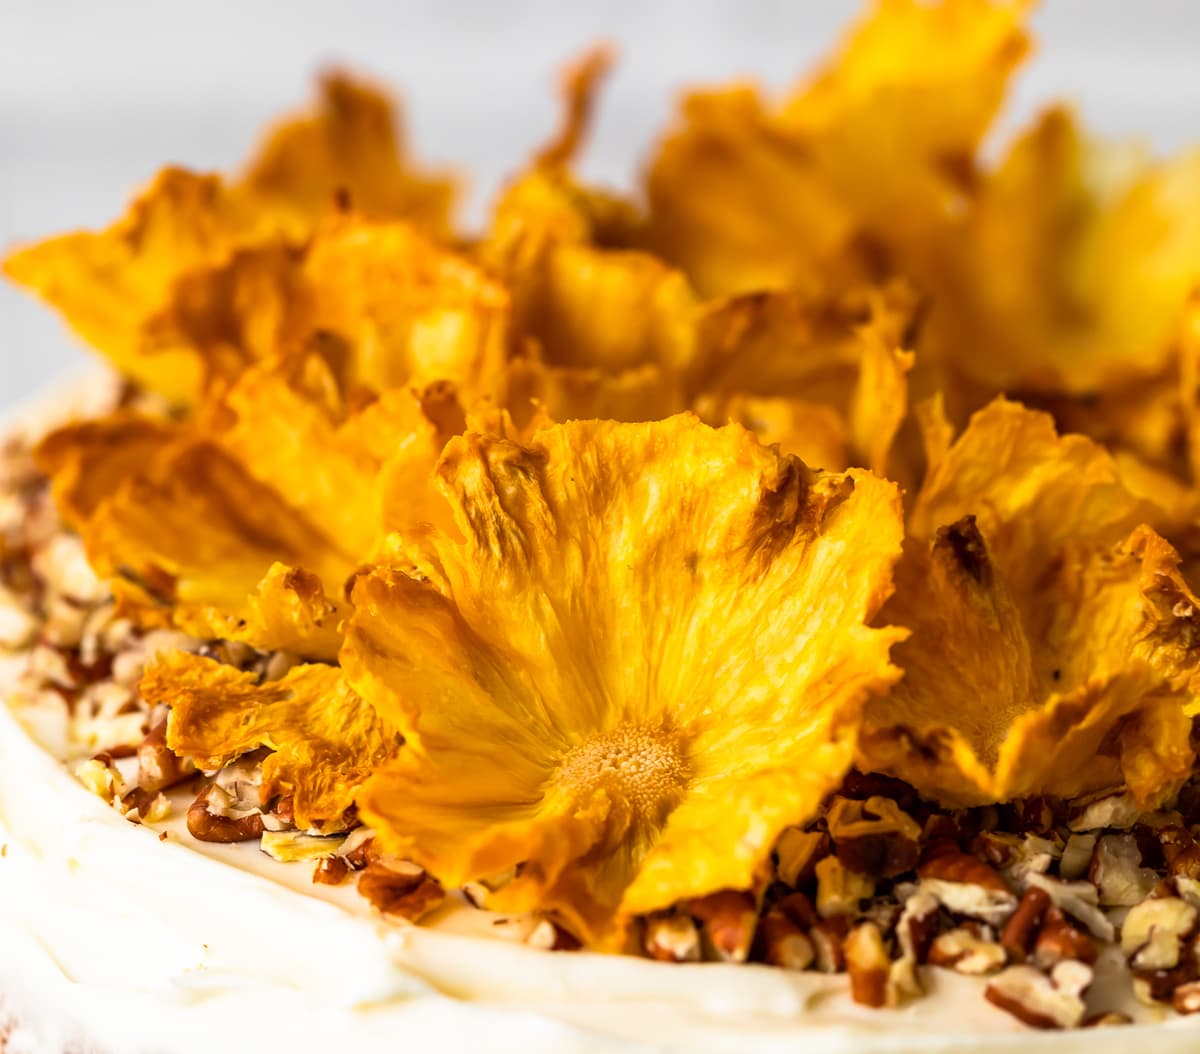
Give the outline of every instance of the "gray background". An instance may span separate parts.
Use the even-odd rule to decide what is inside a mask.
[[[584,167],[585,176],[627,188],[683,84],[752,75],[770,87],[785,87],[831,46],[841,26],[858,12],[858,3],[810,0],[608,0],[603,5],[544,0],[441,0],[437,3],[227,0],[183,4],[146,0],[0,0],[0,247],[77,226],[104,224],[117,215],[131,192],[166,161],[204,168],[230,167],[244,157],[264,121],[309,97],[312,75],[325,64],[347,62],[396,86],[406,101],[411,143],[422,160],[450,164],[470,177],[467,219],[478,221],[496,188],[552,126],[556,112],[551,89],[557,67],[586,44],[602,36],[618,45],[620,57]],[[1004,124],[1010,127],[1050,98],[1065,97],[1079,104],[1091,126],[1106,133],[1143,136],[1163,150],[1200,139],[1200,0],[1047,0],[1034,19],[1041,47],[1020,78]],[[84,361],[84,355],[48,311],[11,288],[0,288],[0,408],[7,407]]]

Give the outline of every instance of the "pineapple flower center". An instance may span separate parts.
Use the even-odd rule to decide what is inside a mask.
[[[586,739],[571,748],[563,755],[554,777],[555,784],[583,798],[602,790],[607,795],[616,811],[626,814],[627,822],[659,827],[683,798],[691,774],[679,735],[669,730],[627,723]]]

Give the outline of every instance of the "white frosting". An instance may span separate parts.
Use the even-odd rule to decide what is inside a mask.
[[[280,864],[251,846],[211,846],[187,839],[177,818],[160,832],[131,824],[76,782],[59,760],[67,742],[62,716],[48,710],[18,715],[0,704],[0,1013],[20,1022],[0,1043],[6,1054],[54,1054],[82,1050],[121,1054],[259,1054],[265,1050],[320,1054],[344,1051],[466,1049],[574,1054],[623,1051],[754,1052],[802,1050],[809,1054],[946,1054],[998,1050],[1052,1054],[1121,1054],[1144,1042],[1158,1054],[1189,1054],[1200,1046],[1200,1021],[1183,1019],[1069,1034],[1032,1032],[982,1000],[982,982],[935,969],[923,971],[930,994],[898,1010],[869,1011],[850,1002],[844,979],[758,967],[712,964],[674,965],[585,953],[546,953],[495,938],[487,914],[453,903],[421,927],[382,923],[351,887],[313,887],[308,866]]]
[[[574,1052],[633,1050],[720,1052],[803,1051],[905,1054],[1003,1049],[1118,1054],[1145,1040],[1160,1054],[1196,1050],[1200,1032],[1190,1020],[1069,1034],[1034,1034],[983,1001],[979,982],[942,971],[926,971],[932,994],[896,1011],[868,1011],[849,1002],[843,979],[750,966],[676,965],[584,953],[548,953],[482,935],[491,918],[468,907],[450,907],[430,927],[382,924],[351,888],[312,887],[307,866],[276,863],[252,846],[207,846],[131,824],[80,786],[5,706],[0,709],[0,994],[24,1024],[8,1041],[12,1053],[70,1050],[82,1040],[107,1054],[229,1054],[276,1049],[303,1054],[405,1047]]]

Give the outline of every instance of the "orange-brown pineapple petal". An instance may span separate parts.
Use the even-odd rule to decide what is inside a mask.
[[[259,683],[258,675],[188,653],[168,653],[157,658],[143,676],[139,691],[151,703],[167,703],[171,707],[167,728],[167,744],[179,755],[194,758],[203,768],[215,768],[263,746],[273,751],[263,763],[262,802],[283,794],[293,794],[296,820],[301,827],[339,819],[354,802],[357,789],[375,770],[398,755],[403,737],[349,688],[337,666],[303,665],[292,668],[281,680]]]
[[[1057,437],[1047,417],[999,400],[975,416],[963,437],[931,458],[932,469],[915,503],[895,596],[883,615],[914,630],[895,655],[906,676],[888,698],[870,703],[859,762],[904,776],[926,793],[952,805],[975,804],[1033,794],[1075,795],[1124,783],[1148,805],[1161,800],[1185,777],[1192,759],[1186,706],[1193,690],[1195,614],[1171,547],[1146,527],[1135,527],[1147,507],[1122,487],[1111,457],[1081,436]]]
[[[781,827],[810,815],[850,761],[856,716],[865,696],[893,681],[886,653],[896,634],[864,626],[890,590],[890,566],[899,546],[899,515],[896,489],[869,475],[825,476],[764,448],[740,427],[713,430],[684,415],[651,426],[594,422],[548,427],[525,445],[472,433],[449,443],[438,473],[462,538],[427,535],[408,548],[409,571],[381,568],[358,582],[343,663],[354,687],[400,724],[411,745],[405,760],[369,785],[362,801],[371,822],[402,851],[414,853],[449,883],[480,876],[479,860],[498,870],[523,862],[521,876],[498,894],[506,908],[541,906],[556,911],[588,938],[612,937],[614,912],[644,910],[726,886],[749,886]],[[700,822],[711,834],[706,853],[684,861],[669,847],[696,842]],[[760,792],[769,771],[785,785],[769,803]],[[469,784],[477,767],[483,787]]]
[[[692,95],[685,102],[683,119],[661,144],[648,178],[653,241],[668,259],[681,265],[706,296],[792,287],[807,296],[819,296],[856,280],[909,270],[925,257],[930,237],[960,203],[972,177],[975,150],[1001,100],[1006,83],[1027,45],[1021,22],[1028,4],[966,0],[927,5],[916,0],[880,0],[817,79],[777,108],[764,103],[756,89],[744,86]]]

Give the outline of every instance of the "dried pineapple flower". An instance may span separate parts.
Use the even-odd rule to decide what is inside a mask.
[[[304,246],[338,199],[371,217],[409,219],[437,233],[444,233],[453,190],[448,180],[414,173],[400,143],[390,102],[371,87],[335,73],[324,80],[318,110],[280,125],[240,179],[230,180],[174,168],[164,169],[121,218],[104,231],[70,233],[17,251],[4,262],[5,273],[59,310],[77,333],[134,381],[179,403],[194,401],[207,377],[228,361],[207,362],[196,347],[161,322],[162,316],[192,310],[212,295],[254,300],[289,265],[292,251]]]
[[[928,252],[930,236],[959,208],[972,180],[976,148],[1001,102],[1010,75],[1028,46],[1021,24],[1028,3],[956,0],[931,5],[917,0],[878,0],[832,62],[812,81],[777,107],[766,105],[752,86],[693,94],[686,100],[682,122],[662,141],[647,178],[653,245],[665,258],[683,267],[701,292],[712,295],[789,288],[816,300],[855,282],[905,270],[910,259]]]
[[[263,804],[280,795],[293,794],[296,823],[301,829],[338,820],[353,803],[356,789],[373,771],[397,755],[403,740],[399,732],[364,703],[346,684],[337,666],[305,665],[293,667],[282,679],[259,684],[259,675],[185,652],[161,655],[147,668],[138,689],[147,702],[170,704],[166,742],[178,755],[194,758],[201,767],[212,770],[263,746],[273,751],[263,762],[261,793]]]
[[[1051,109],[1014,144],[998,168],[981,180],[972,204],[948,240],[929,319],[929,342],[953,367],[994,391],[1086,395],[1158,376],[1172,365],[1179,325],[1190,296],[1200,284],[1200,213],[1192,206],[1200,190],[1200,150],[1167,162],[1153,162],[1136,146],[1085,139],[1068,110]]]
[[[1082,436],[1057,436],[1048,417],[999,400],[977,414],[955,444],[930,451],[931,471],[913,506],[904,554],[897,571],[897,591],[881,617],[910,627],[914,634],[895,651],[906,676],[890,695],[868,705],[858,763],[899,775],[947,805],[978,804],[1040,793],[1068,797],[1123,783],[1146,805],[1165,800],[1185,779],[1193,760],[1189,741],[1200,619],[1171,547],[1141,522],[1148,508],[1124,488],[1114,463],[1104,450]]]
[[[756,880],[781,829],[808,819],[849,766],[859,712],[866,695],[886,689],[897,674],[886,656],[899,632],[866,627],[888,593],[901,531],[897,490],[867,472],[825,475],[762,446],[739,426],[713,430],[686,415],[650,425],[584,422],[545,428],[525,445],[473,432],[450,441],[438,469],[439,486],[453,509],[460,537],[435,532],[396,546],[412,570],[382,566],[358,579],[342,662],[351,686],[405,734],[408,745],[394,764],[369,781],[358,799],[365,818],[392,849],[419,861],[449,887],[521,867],[518,876],[494,895],[499,910],[549,909],[591,943],[620,944],[623,919],[723,888],[747,888]]]
[[[325,357],[343,394],[378,393],[410,384],[450,381],[469,396],[503,396],[509,304],[507,292],[459,253],[438,245],[408,222],[369,220],[357,214],[338,214],[321,223],[302,250],[273,249],[238,253],[219,273],[201,272],[178,282],[168,306],[144,323],[143,330],[158,345],[190,348],[200,357],[210,378],[232,380],[259,361],[296,361],[313,352]]]
[[[810,464],[838,471],[854,464],[887,476],[893,442],[908,409],[907,376],[914,357],[900,348],[915,308],[911,293],[901,283],[885,287],[849,290],[836,300],[816,304],[791,293],[770,293],[713,301],[701,322],[701,349],[693,387],[697,390],[696,405],[703,418],[717,424],[733,419]]]
[[[343,406],[324,362],[310,358],[301,374],[289,376],[264,366],[247,372],[203,418],[174,426],[124,415],[60,429],[41,446],[41,459],[84,541],[92,563],[126,605],[200,636],[226,637],[315,658],[334,658],[340,642],[342,584],[391,529],[408,522],[445,517],[427,483],[449,431],[462,428],[451,390],[439,386],[421,393],[396,390],[355,412]]]

